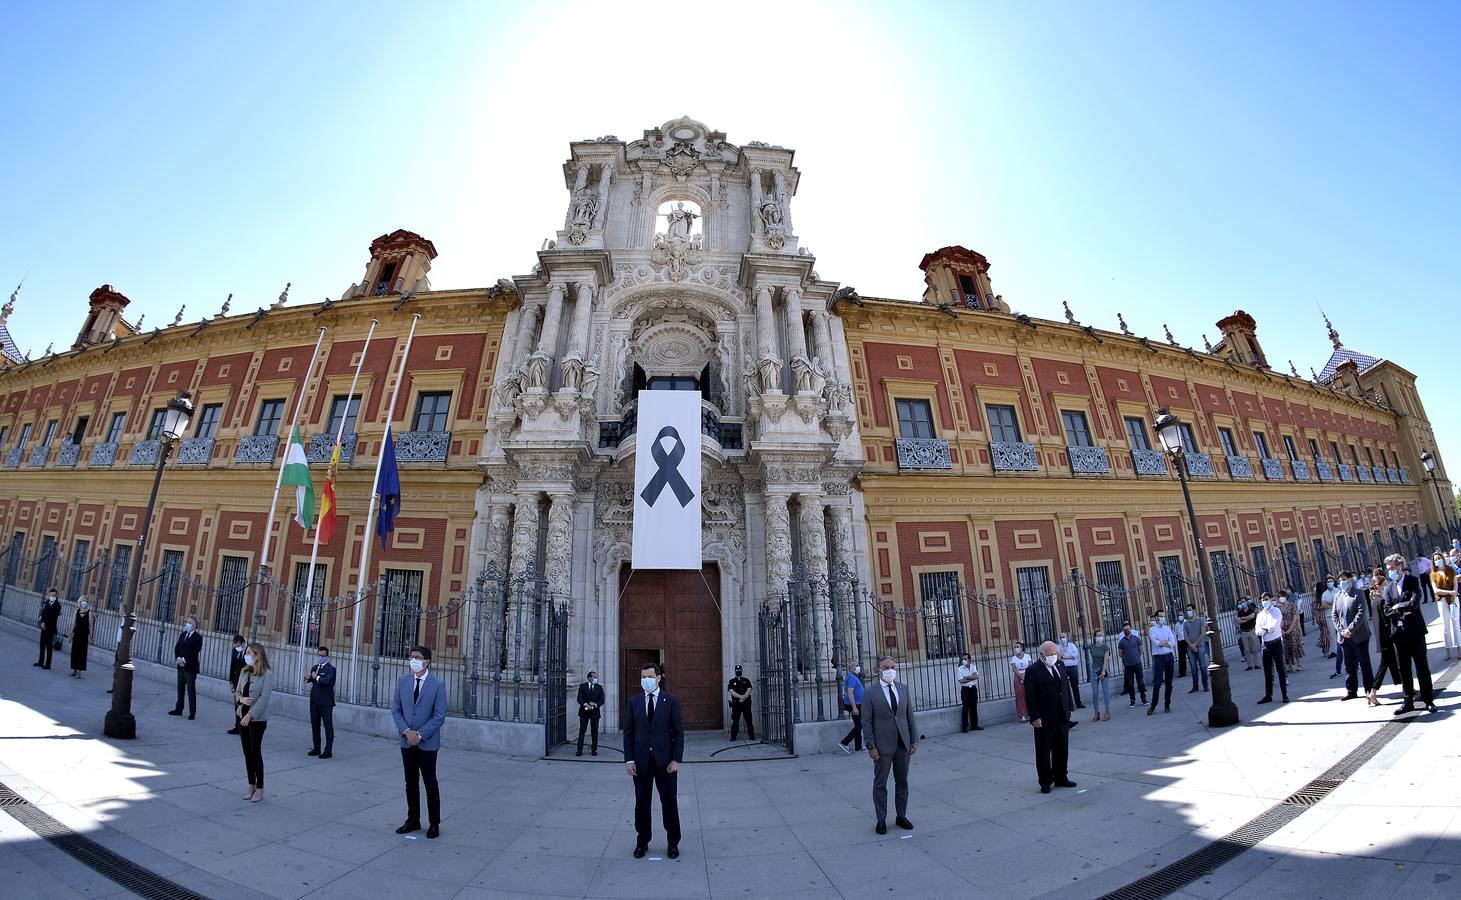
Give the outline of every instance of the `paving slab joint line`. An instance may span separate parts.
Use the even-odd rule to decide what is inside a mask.
[[[1420,717],[1383,722],[1376,730],[1336,764],[1277,804],[1232,831],[1162,869],[1101,896],[1098,900],[1156,900],[1174,893],[1225,864],[1272,835],[1318,803]],[[1461,668],[1451,667],[1434,685],[1435,694],[1450,686]]]

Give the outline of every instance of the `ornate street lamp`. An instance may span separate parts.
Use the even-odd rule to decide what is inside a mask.
[[[136,739],[136,721],[131,709],[132,688],[134,669],[131,658],[131,647],[134,632],[142,562],[164,468],[174,446],[183,436],[194,411],[189,392],[184,391],[168,402],[164,410],[159,436],[160,446],[152,489],[131,564],[125,601],[126,616],[121,639],[115,656],[112,706],[104,719],[104,735],[120,739]]]
[[[1186,452],[1182,442],[1182,422],[1166,408],[1161,407],[1153,427],[1166,453],[1173,458],[1184,498],[1202,580],[1203,594],[1203,613],[1207,620],[1209,630],[1207,634],[1211,650],[1209,672],[1211,687],[1211,705],[1209,711],[1209,726],[1222,727],[1237,724],[1239,720],[1238,709],[1232,699],[1227,666],[1225,662],[1215,610],[1216,593],[1209,563],[1204,548],[1189,491]]]
[[[1435,458],[1428,450],[1422,450],[1420,457],[1423,466],[1435,489],[1443,527],[1449,531],[1451,525],[1449,512],[1441,491],[1436,473],[1437,465]]]

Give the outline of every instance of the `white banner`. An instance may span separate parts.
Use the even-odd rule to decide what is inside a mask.
[[[702,564],[701,429],[701,397],[697,391],[641,390],[638,397],[632,556],[633,568],[654,569],[701,570]]]

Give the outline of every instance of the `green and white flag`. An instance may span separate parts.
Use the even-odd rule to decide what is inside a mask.
[[[296,425],[292,439],[287,449],[282,476],[282,484],[296,486],[296,515],[294,520],[306,531],[313,526],[315,517],[314,489],[311,478],[305,449],[299,427]]]

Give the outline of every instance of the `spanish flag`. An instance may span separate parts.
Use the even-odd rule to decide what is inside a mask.
[[[338,442],[332,451],[327,477],[322,490],[321,508],[317,528],[318,543],[322,545],[328,544],[335,530],[337,523],[336,509],[335,484],[341,453],[341,447]]]

